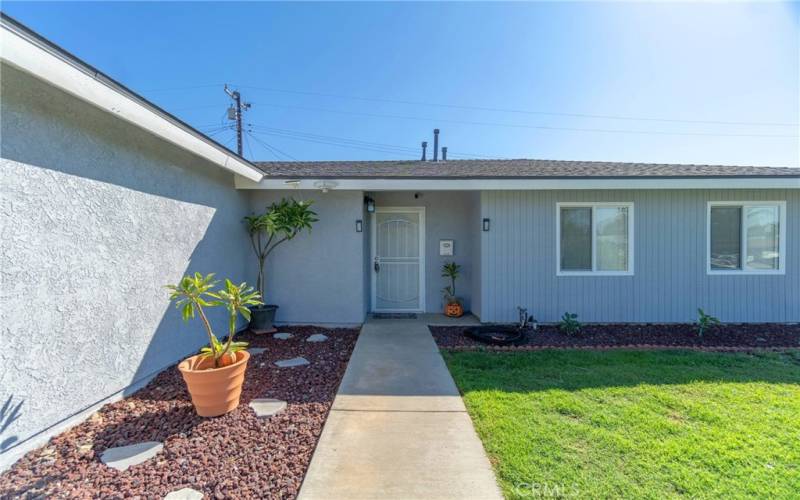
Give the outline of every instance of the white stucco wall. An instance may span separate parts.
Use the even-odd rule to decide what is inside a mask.
[[[0,320],[3,348],[0,352],[0,404],[20,405],[18,418],[0,434],[0,468],[103,400],[120,396],[203,344],[205,337],[199,324],[183,325],[176,310],[169,305],[163,284],[175,282],[186,272],[213,272],[239,281],[246,278],[245,267],[250,264],[246,236],[240,221],[249,210],[248,193],[234,190],[231,175],[200,159],[9,67],[3,66],[1,89],[2,222]],[[213,315],[219,332],[225,328],[221,315]]]

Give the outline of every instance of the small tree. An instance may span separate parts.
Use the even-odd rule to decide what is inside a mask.
[[[213,358],[215,368],[220,367],[220,360],[223,356],[237,352],[247,347],[247,342],[234,342],[237,315],[241,314],[248,320],[251,312],[246,307],[261,304],[259,293],[244,283],[238,286],[226,279],[224,288],[215,292],[211,290],[219,283],[214,279],[214,272],[204,277],[199,272],[192,275],[184,276],[177,285],[165,285],[171,291],[170,300],[175,302],[177,308],[181,308],[182,318],[186,322],[195,317],[195,312],[200,316],[209,339],[209,345],[201,349],[201,356]],[[225,305],[229,312],[229,333],[227,341],[223,344],[218,340],[206,315],[204,308],[212,307]]]
[[[460,273],[461,266],[453,262],[443,264],[441,276],[450,279],[450,285],[444,288],[445,298],[448,302],[457,301],[456,294],[455,282]]]
[[[315,212],[310,209],[312,201],[298,201],[284,198],[280,201],[272,203],[263,214],[243,217],[250,237],[253,250],[258,260],[259,269],[256,287],[262,299],[266,296],[264,294],[265,276],[264,269],[266,260],[270,253],[279,245],[284,242],[292,239],[304,229],[310,230],[313,223],[318,221]]]

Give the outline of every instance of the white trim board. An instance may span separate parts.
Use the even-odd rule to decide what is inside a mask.
[[[424,313],[426,310],[426,291],[425,272],[426,264],[425,239],[426,231],[425,220],[426,210],[424,206],[416,207],[376,207],[374,212],[369,216],[371,217],[370,234],[371,241],[370,260],[371,312],[384,313]],[[419,309],[379,309],[375,307],[377,300],[377,276],[374,270],[374,264],[376,256],[377,246],[377,230],[376,215],[379,213],[418,213],[420,218],[419,231]]]
[[[323,181],[335,182],[336,186],[332,189],[343,190],[382,191],[423,190],[562,190],[567,189],[586,190],[665,189],[800,189],[800,178],[761,177],[715,178],[636,178],[614,179],[603,178],[557,179],[544,179],[528,178],[506,179],[491,178],[481,179],[419,179],[340,178],[334,179],[307,178],[299,179],[265,178],[258,182],[236,176],[235,184],[237,189],[289,190],[295,189],[317,190]]]
[[[146,105],[144,98],[135,98],[115,88],[116,82],[110,82],[100,74],[92,75],[75,62],[70,62],[57,54],[53,48],[44,48],[41,43],[3,19],[0,35],[0,60],[100,109],[149,132],[222,168],[232,172],[251,182],[258,182],[263,176],[262,172],[219,145],[214,145],[212,140],[187,125],[181,125],[175,120],[171,120],[152,105]]]

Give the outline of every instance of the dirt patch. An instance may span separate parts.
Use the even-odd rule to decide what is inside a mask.
[[[187,486],[200,491],[210,498],[295,498],[297,494],[358,335],[357,329],[327,329],[312,327],[287,327],[280,330],[295,334],[290,340],[277,340],[267,336],[244,335],[238,338],[251,342],[251,347],[267,347],[265,353],[251,356],[239,408],[224,416],[205,420],[197,416],[178,370],[173,366],[162,372],[144,388],[125,399],[105,406],[86,421],[51,439],[46,446],[28,453],[0,477],[0,498],[163,498],[167,493]],[[100,463],[99,456],[107,448],[132,444],[143,441],[162,441],[165,449],[148,461],[120,472]],[[268,419],[259,420],[247,403],[258,396],[287,400],[287,409]],[[279,369],[272,364],[275,360],[304,356],[312,364],[303,367]],[[305,338],[314,333],[323,333],[330,338],[324,342],[305,342]]]
[[[696,326],[691,324],[585,324],[579,333],[574,335],[565,334],[555,325],[541,325],[536,331],[530,330],[512,349],[524,349],[555,347],[562,348],[592,348],[633,347],[640,348],[669,347],[751,349],[756,348],[800,348],[800,324],[786,324],[769,323],[765,324],[724,324],[707,331],[702,338],[698,336]],[[489,346],[464,335],[465,327],[451,327],[431,326],[430,329],[439,347],[447,349],[469,349]]]

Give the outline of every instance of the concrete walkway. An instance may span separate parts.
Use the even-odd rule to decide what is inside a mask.
[[[502,498],[488,460],[453,381],[427,327],[429,317],[416,320],[370,320],[364,325],[328,418],[299,495],[301,500],[370,499],[471,499],[490,500]]]

